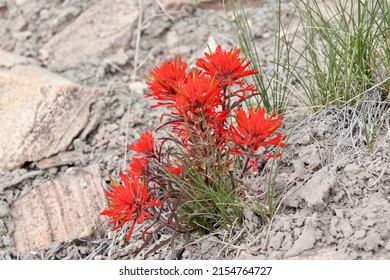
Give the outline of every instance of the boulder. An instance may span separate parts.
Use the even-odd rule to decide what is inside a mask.
[[[15,223],[15,228],[14,237],[17,251],[21,253],[26,253],[36,249],[40,250],[47,249],[52,242],[61,242],[71,240],[77,238],[83,238],[94,237],[103,227],[106,220],[100,213],[105,207],[106,203],[103,189],[101,185],[99,170],[97,164],[82,168],[70,168],[68,174],[63,174],[52,181],[47,182],[33,189],[26,195],[18,199],[14,204],[11,210],[11,214]]]
[[[26,162],[37,161],[65,150],[87,123],[91,104],[95,102],[99,95],[99,90],[84,87],[74,83],[58,75],[36,66],[26,65],[17,65],[8,69],[0,69],[0,168],[12,170],[21,166]],[[14,64],[18,61],[25,62],[21,57],[17,59],[8,59],[8,66]]]

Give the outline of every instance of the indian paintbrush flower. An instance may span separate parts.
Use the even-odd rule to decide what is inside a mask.
[[[112,192],[106,192],[106,196],[108,200],[108,208],[100,213],[111,218],[111,224],[117,224],[113,229],[113,231],[117,230],[129,222],[133,222],[127,235],[127,240],[130,240],[136,223],[141,224],[148,218],[151,216],[151,208],[155,207],[159,207],[163,205],[163,202],[157,202],[158,198],[156,197],[152,197],[147,188],[146,182],[141,182],[138,177],[131,175],[130,178],[127,174],[120,173],[123,184],[116,182],[112,185]]]
[[[280,115],[274,119],[276,114],[274,111],[270,116],[266,116],[265,108],[258,107],[256,112],[252,106],[250,107],[248,116],[242,108],[238,109],[235,118],[236,116],[237,126],[230,126],[230,137],[235,146],[232,150],[232,154],[240,154],[248,156],[250,158],[258,157],[255,152],[261,147],[274,146],[285,147],[285,143],[281,142],[286,138],[279,133],[275,136],[272,135],[279,129],[282,124],[282,115]],[[268,153],[264,153],[265,158],[279,157],[280,153],[275,155]],[[258,169],[255,161],[251,160],[254,170]]]
[[[272,152],[274,147],[285,148],[285,136],[277,132],[282,124],[282,115],[277,116],[274,112],[268,116],[261,106],[248,108],[248,112],[240,107],[244,101],[259,93],[253,84],[248,84],[245,78],[259,73],[249,67],[251,62],[244,57],[240,57],[240,49],[223,50],[219,45],[214,52],[206,53],[204,58],[199,58],[196,63],[198,69],[193,69],[187,73],[187,63],[180,57],[168,61],[150,72],[148,84],[151,91],[146,97],[153,97],[158,103],[151,107],[165,106],[168,110],[160,120],[161,124],[157,130],[164,128],[167,133],[160,138],[155,138],[151,131],[144,132],[138,141],[128,147],[134,152],[128,169],[119,174],[122,184],[114,181],[106,195],[109,203],[108,207],[101,214],[112,218],[111,223],[116,225],[113,230],[117,230],[128,223],[132,223],[126,239],[131,238],[136,223],[141,224],[147,219],[153,220],[143,233],[144,242],[148,242],[154,237],[153,226],[159,230],[166,226],[180,234],[197,224],[201,227],[208,226],[210,217],[216,216],[225,204],[217,201],[212,210],[213,197],[203,197],[194,186],[202,186],[202,192],[209,189],[217,192],[221,189],[225,192],[218,194],[226,198],[227,194],[239,198],[240,192],[234,193],[241,183],[237,183],[240,178],[233,178],[237,173],[235,169],[244,161],[243,175],[252,166],[256,172],[258,161],[281,156]],[[197,205],[212,209],[209,218],[202,218],[191,209]],[[210,221],[211,225],[218,224],[219,219]],[[162,214],[163,210],[170,212]],[[231,211],[225,211],[225,216]],[[159,203],[157,193],[161,199]]]

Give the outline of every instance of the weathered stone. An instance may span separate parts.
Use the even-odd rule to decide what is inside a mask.
[[[0,16],[3,16],[7,13],[8,9],[7,4],[5,3],[0,2]]]
[[[76,20],[50,39],[43,47],[40,51],[40,58],[43,63],[55,69],[62,70],[76,67],[86,67],[89,65],[97,65],[104,59],[114,54],[123,49],[127,49],[131,42],[134,30],[134,23],[137,21],[139,12],[136,6],[137,1],[133,0],[114,0],[112,1],[101,1],[80,15]]]
[[[337,260],[346,258],[341,255],[343,254],[338,254],[336,250],[332,250],[328,251],[320,252],[318,253],[313,255],[303,256],[297,256],[289,258],[287,259],[292,260]]]
[[[17,65],[9,70],[0,70],[0,167],[11,170],[21,166],[28,161],[37,161],[50,156],[66,149],[73,139],[84,127],[88,120],[90,105],[96,101],[99,93],[96,89],[91,89],[80,86],[60,76],[38,67]]]
[[[38,63],[32,59],[21,56],[11,53],[10,53],[5,50],[1,50],[0,48],[0,69],[3,68],[9,68],[18,65],[35,65]]]
[[[13,170],[15,171],[11,173],[2,177],[1,176],[0,185],[0,193],[4,191],[7,188],[11,187],[20,183],[27,179],[42,175],[44,171],[40,170],[32,171],[25,173],[21,174],[17,171],[19,170]]]
[[[313,177],[301,186],[295,191],[287,194],[287,199],[285,199],[284,204],[291,207],[298,207],[298,205],[302,200],[306,202],[309,207],[320,211],[324,209],[326,205],[325,200],[328,197],[330,189],[334,186],[336,181],[334,175],[329,171],[327,167],[325,167],[315,173],[314,173]]]
[[[8,215],[8,206],[4,201],[0,201],[0,218],[2,218]]]
[[[200,0],[196,1],[192,0],[160,0],[158,1],[164,9],[169,10],[169,12],[174,12],[174,11],[179,9],[183,5],[192,5],[209,8],[218,6],[222,6],[221,1],[217,0]]]
[[[16,44],[16,41],[12,39],[13,40],[9,40],[2,44],[0,44],[0,52],[1,50],[4,51],[9,52],[13,51],[14,48]]]
[[[79,151],[72,151],[70,152],[63,152],[49,158],[43,159],[41,161],[37,162],[37,167],[40,169],[47,169],[58,166],[64,165],[73,164],[78,161],[80,161],[80,159],[82,155]]]
[[[93,236],[106,220],[100,213],[105,207],[105,200],[103,188],[101,186],[99,171],[97,164],[84,168],[79,168],[72,171],[71,174],[65,174],[50,182],[45,183],[38,187],[33,189],[25,196],[19,199],[15,202],[11,212],[15,222],[15,230],[14,237],[17,250],[22,253],[28,252],[34,249],[43,249],[48,248],[51,243],[55,241],[61,242],[78,238],[87,238]]]
[[[14,20],[14,25],[13,25],[15,29],[15,30],[20,31],[25,30],[27,26],[27,23],[28,25],[26,18],[21,15],[17,17]]]
[[[319,238],[321,234],[319,230],[317,228],[317,216],[315,213],[314,215],[306,220],[305,226],[301,235],[294,243],[294,244],[291,249],[290,249],[286,252],[285,257],[287,258],[299,255],[303,252],[310,249],[314,248],[315,243]]]

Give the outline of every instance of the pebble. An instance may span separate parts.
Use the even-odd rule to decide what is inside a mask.
[[[106,127],[106,131],[111,132],[115,131],[119,129],[119,126],[115,123],[113,124],[111,124]]]
[[[14,40],[9,40],[0,45],[0,50],[2,50],[8,52],[12,52],[16,44],[16,41]]]
[[[14,26],[15,30],[20,31],[25,30],[27,26],[27,20],[21,15],[16,18],[15,18],[14,22]]]
[[[5,224],[3,220],[0,220],[0,235],[5,235],[7,232],[7,228],[6,230]]]
[[[57,173],[58,172],[58,168],[56,167],[51,167],[53,168],[49,168],[48,171],[49,173],[53,175]]]
[[[124,115],[125,111],[125,107],[123,106],[119,106],[115,112],[115,117],[118,118],[122,117]]]
[[[302,229],[300,228],[294,228],[293,232],[295,237],[299,237],[301,235],[302,231]]]
[[[269,245],[269,247],[274,249],[275,250],[281,249],[280,248],[284,240],[284,236],[283,232],[277,232],[276,235],[271,238]]]
[[[104,139],[102,140],[97,143],[97,147],[99,147],[106,146],[109,142],[109,140],[108,139]]]
[[[6,217],[9,213],[8,206],[4,201],[1,201],[0,204],[0,218]]]
[[[262,37],[265,39],[267,39],[271,37],[272,35],[272,33],[270,32],[266,32],[264,33],[263,33]]]
[[[3,243],[6,247],[10,247],[14,246],[14,242],[13,238],[10,237],[12,236],[5,235],[7,236],[3,236]]]
[[[45,20],[49,19],[50,18],[50,14],[49,10],[45,9],[42,9],[39,13],[40,19],[44,21]]]
[[[390,251],[390,239],[385,246],[385,248],[389,253]]]
[[[366,230],[362,229],[361,230],[357,230],[354,235],[356,235],[354,236],[358,239],[361,239],[365,237],[366,237]]]

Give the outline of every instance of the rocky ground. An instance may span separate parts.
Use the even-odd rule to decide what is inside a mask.
[[[208,45],[222,44],[226,49],[237,45],[227,15],[218,1],[203,1],[197,6],[164,0],[91,0],[87,1],[67,0],[0,0],[0,259],[128,259],[141,243],[137,241],[126,242],[122,233],[113,235],[107,222],[99,213],[105,206],[104,189],[110,175],[115,176],[123,165],[126,130],[129,129],[129,142],[137,139],[142,132],[155,126],[161,112],[150,109],[150,100],[142,98],[146,91],[145,74],[164,60],[180,55],[192,64]],[[283,199],[278,208],[278,213],[268,226],[261,225],[257,216],[247,213],[243,226],[200,237],[195,235],[184,249],[174,253],[167,247],[148,257],[155,259],[179,258],[186,259],[281,259],[289,258],[308,259],[390,259],[390,123],[385,123],[373,152],[369,153],[354,129],[356,125],[347,109],[328,109],[306,119],[292,131],[278,176],[277,189]],[[273,33],[278,1],[268,0],[246,2],[247,13],[264,68],[269,67],[274,44]],[[292,3],[283,1],[286,19],[292,16]],[[253,181],[260,186],[265,183],[261,177]],[[130,102],[131,114],[126,113]]]

